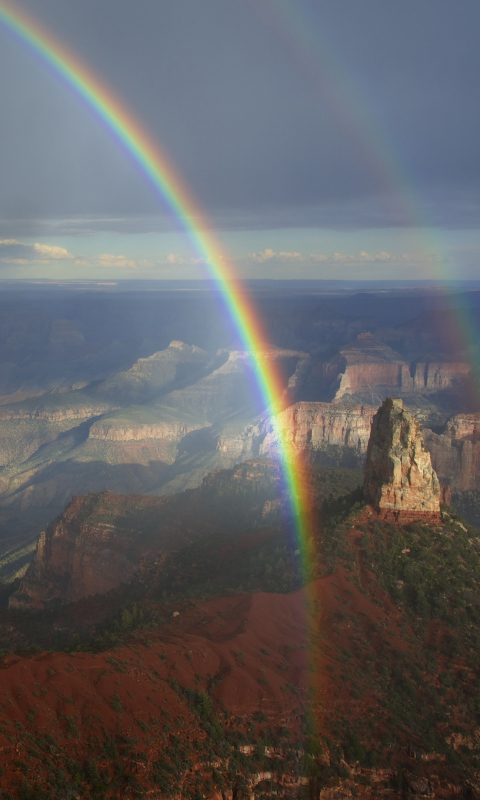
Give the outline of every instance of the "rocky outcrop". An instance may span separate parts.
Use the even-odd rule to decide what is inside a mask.
[[[421,518],[432,522],[440,520],[440,488],[437,476],[432,467],[430,455],[425,449],[420,427],[411,413],[404,409],[402,400],[388,397],[373,418],[372,429],[368,446],[365,472],[364,491],[366,501],[385,517],[400,517],[404,520]]]
[[[124,404],[141,402],[152,398],[174,386],[175,382],[197,374],[208,360],[207,353],[197,346],[191,346],[179,341],[172,341],[165,350],[157,352],[146,358],[141,358],[127,371],[118,373],[104,381],[97,387],[97,391],[100,395],[110,397]]]
[[[299,451],[313,454],[330,446],[350,448],[359,456],[365,456],[367,448],[373,416],[376,410],[373,406],[355,405],[348,407],[341,407],[326,403],[312,403],[300,402],[286,409],[278,415],[276,428],[270,423],[260,452],[264,454],[273,454],[278,446],[278,427],[282,432],[283,442]]]
[[[278,504],[279,465],[261,459],[237,466],[234,470],[215,470],[205,477],[202,486],[192,491],[165,497],[135,494],[123,495],[107,491],[73,497],[63,513],[47,526],[38,539],[36,553],[25,574],[17,591],[10,596],[9,608],[40,609],[106,592],[128,581],[139,568],[151,566],[161,561],[166,553],[180,549],[205,534],[243,530],[262,524],[277,524],[282,517],[282,506]]]
[[[50,422],[60,422],[68,420],[83,420],[102,415],[116,407],[111,403],[92,401],[92,398],[77,396],[74,402],[69,403],[67,399],[63,405],[60,401],[50,405],[47,401],[35,404],[31,402],[17,405],[5,406],[0,409],[0,421],[25,420],[40,420]]]
[[[130,578],[140,564],[140,553],[132,537],[122,524],[130,511],[137,506],[139,512],[142,498],[135,496],[121,497],[109,492],[104,492],[98,495],[88,495],[84,497],[74,497],[61,516],[54,521],[40,534],[35,555],[17,591],[10,597],[9,608],[46,608],[58,602],[74,601],[87,596],[106,592]],[[160,504],[158,498],[151,498],[150,502]],[[118,515],[118,525],[114,519]]]
[[[438,434],[426,428],[423,432],[426,447],[430,452],[433,466],[442,484],[449,484],[453,492],[461,492],[473,490],[480,490],[480,413],[458,415],[449,420],[443,433]]]
[[[338,402],[346,395],[353,395],[371,391],[377,391],[381,388],[393,388],[403,391],[410,391],[413,383],[409,366],[398,353],[379,341],[371,333],[361,333],[353,342],[341,349],[336,360],[327,366],[331,375],[335,367],[338,371],[338,387],[335,394],[334,402]]]
[[[394,389],[396,394],[406,395],[425,394],[461,387],[468,378],[471,368],[467,362],[435,359],[423,359],[411,364],[375,335],[368,333],[362,333],[352,342],[341,349],[336,357],[324,365],[324,380],[332,386],[333,402],[339,402],[347,395],[384,395]]]
[[[147,424],[129,425],[113,424],[107,419],[96,422],[92,425],[89,432],[89,439],[120,442],[158,440],[165,440],[171,442],[177,442],[190,432],[203,428],[206,424],[185,424],[170,422],[161,422],[158,424]]]
[[[343,406],[317,402],[298,402],[278,414],[275,422],[268,416],[262,417],[256,424],[247,426],[242,431],[226,428],[217,439],[217,450],[234,457],[247,458],[257,455],[273,457],[278,456],[279,444],[279,431],[282,431],[282,447],[286,445],[308,456],[312,461],[320,454],[328,452],[329,448],[346,448],[358,459],[359,465],[363,462],[366,454],[372,421],[376,408],[366,405]]]
[[[467,379],[471,371],[471,365],[465,362],[455,361],[450,362],[440,361],[418,361],[413,368],[413,389],[423,391],[437,391],[452,388],[457,386]]]

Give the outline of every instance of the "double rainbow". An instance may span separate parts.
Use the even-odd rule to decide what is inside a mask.
[[[267,352],[266,339],[258,313],[235,275],[228,257],[212,234],[202,211],[164,151],[132,113],[93,71],[36,20],[7,0],[0,0],[0,23],[43,59],[79,97],[83,99],[137,163],[162,200],[167,203],[205,264],[220,293],[243,346],[251,355],[251,362],[260,394],[270,416],[277,440],[284,485],[290,506],[289,513],[299,546],[304,554],[308,528],[308,500],[301,476],[301,466],[293,449],[288,447],[282,427],[276,417],[285,404],[282,383],[274,361]]]

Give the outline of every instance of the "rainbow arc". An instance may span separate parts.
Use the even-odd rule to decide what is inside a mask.
[[[296,539],[304,553],[308,532],[308,496],[302,477],[301,464],[293,448],[287,445],[282,427],[277,423],[277,415],[284,406],[283,386],[274,361],[267,353],[266,338],[260,319],[250,298],[236,276],[228,255],[211,232],[209,224],[200,206],[187,187],[171,161],[160,145],[114,92],[76,55],[38,21],[8,0],[0,0],[0,21],[14,36],[38,55],[91,109],[139,166],[159,197],[171,210],[199,256],[204,262],[223,300],[244,349],[250,353],[252,366],[259,392],[272,420],[277,440],[284,484],[289,501],[289,517],[293,525]]]

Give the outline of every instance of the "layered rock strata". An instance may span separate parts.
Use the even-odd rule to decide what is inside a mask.
[[[339,385],[335,397],[336,402],[346,395],[357,394],[381,387],[394,387],[403,391],[410,391],[412,387],[412,380],[409,366],[400,355],[387,346],[379,342],[369,333],[363,333],[358,335],[356,340],[341,350],[340,356],[343,361],[343,371],[339,376]]]
[[[338,402],[349,395],[382,394],[394,390],[397,394],[407,395],[419,393],[426,394],[460,387],[468,378],[471,368],[467,362],[443,360],[421,360],[412,364],[377,337],[368,332],[359,334],[355,340],[341,349],[336,357],[324,365],[324,381],[331,384],[334,402]]]
[[[61,516],[48,525],[39,537],[35,556],[21,582],[19,589],[10,597],[9,608],[46,608],[59,602],[69,602],[100,593],[104,593],[128,580],[140,565],[141,552],[132,529],[134,524],[129,518],[131,512],[147,518],[163,503],[159,498],[132,495],[123,497],[109,492],[97,494],[74,497]],[[144,554],[152,549],[144,543]]]
[[[217,442],[217,450],[233,458],[243,459],[258,455],[273,457],[277,456],[279,447],[278,434],[282,431],[282,443],[313,458],[331,448],[347,448],[362,464],[366,454],[373,416],[376,410],[374,406],[360,405],[343,406],[319,402],[297,402],[278,414],[274,424],[269,416],[265,416],[255,424],[236,431],[228,428],[219,435]]]
[[[20,609],[43,609],[59,603],[72,602],[97,594],[103,594],[128,581],[142,566],[147,569],[163,562],[164,554],[181,549],[201,536],[230,531],[243,531],[260,523],[267,525],[277,524],[283,515],[278,500],[279,469],[277,464],[258,459],[229,470],[217,470],[210,473],[196,490],[166,497],[136,494],[122,495],[107,491],[74,497],[63,513],[47,526],[38,539],[36,553],[17,591],[10,596],[9,607]]]
[[[473,490],[480,490],[480,413],[458,415],[449,420],[443,433],[439,435],[428,429],[423,430],[425,445],[430,452],[433,466],[442,484],[449,484],[453,492],[461,492]]]
[[[436,474],[432,467],[430,455],[425,448],[419,425],[411,413],[404,409],[402,400],[388,397],[373,418],[371,433],[367,451],[364,486],[365,500],[384,517],[404,520],[423,519],[431,522],[440,521],[440,485]]]
[[[289,407],[278,415],[276,428],[269,422],[264,440],[260,449],[262,454],[273,455],[278,447],[278,427],[282,431],[284,442],[298,451],[313,454],[329,446],[350,448],[358,457],[364,456],[367,449],[373,417],[376,409],[366,405],[355,405],[348,407],[341,407],[326,403],[314,403],[300,402]]]

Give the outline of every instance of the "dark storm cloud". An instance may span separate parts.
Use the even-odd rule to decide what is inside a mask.
[[[480,17],[479,3],[435,0],[391,4],[380,0],[344,0],[319,4],[309,0],[295,0],[297,19],[305,12],[309,30],[319,27],[318,49],[308,61],[306,42],[289,34],[293,26],[275,17],[275,4],[262,0],[235,3],[222,0],[141,0],[84,0],[80,3],[65,3],[61,0],[31,0],[23,3],[108,82],[158,137],[199,199],[220,227],[345,226],[410,225],[417,211],[396,192],[401,183],[413,188],[435,223],[465,228],[477,224],[479,164],[477,79],[480,63],[477,34]],[[49,230],[42,220],[63,218],[58,233],[104,230],[155,230],[170,226],[151,187],[139,175],[139,171],[87,108],[20,44],[2,32],[0,42],[0,172],[0,235],[38,235]],[[321,36],[334,56],[325,57]]]

